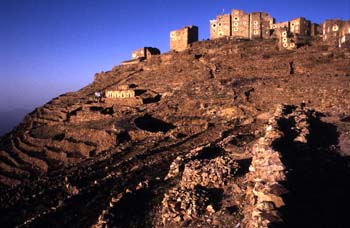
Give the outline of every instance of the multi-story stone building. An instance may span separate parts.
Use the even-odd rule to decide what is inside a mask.
[[[325,21],[322,26],[323,28],[323,40],[328,43],[334,45],[341,47],[348,43],[349,43],[350,33],[350,20],[346,21],[345,21],[338,19],[331,19]]]
[[[214,20],[210,20],[210,38],[212,39],[219,38],[225,36],[231,36],[239,38],[256,39],[266,39],[270,37],[270,25],[275,21],[268,13],[260,12],[246,13],[242,10],[233,9],[231,14],[220,15]]]
[[[247,13],[242,10],[233,9],[231,14],[226,14],[218,15],[215,20],[210,20],[210,39],[214,39],[224,37],[231,37],[249,39],[278,39],[278,46],[281,48],[292,49],[307,43],[310,37],[317,36],[322,34],[323,40],[341,46],[350,43],[350,21],[344,21],[337,19],[331,20],[327,20],[321,25],[312,22],[303,17],[299,17],[288,21],[275,23],[275,19],[267,13],[263,12],[257,12]],[[170,33],[170,50],[182,51],[186,49],[189,44],[198,40],[198,27],[194,26],[188,26]]]
[[[250,38],[250,15],[242,10],[238,10],[234,9],[232,11],[232,35],[233,37],[244,38]]]
[[[339,46],[341,47],[345,46],[350,47],[350,20],[345,22],[344,21],[342,28],[340,30],[340,35]]]
[[[173,50],[178,51],[182,51],[188,48],[188,45],[194,42],[198,41],[198,27],[193,25],[191,26],[186,26],[179,30],[175,30],[170,32],[170,49]]]
[[[218,15],[215,20],[210,20],[210,38],[213,39],[222,37],[227,36],[231,36],[232,32],[231,31],[231,15],[229,14],[224,14],[222,15]]]
[[[303,17],[299,17],[294,19],[289,22],[290,24],[290,32],[297,35],[308,36],[310,36],[311,24],[311,22]]]

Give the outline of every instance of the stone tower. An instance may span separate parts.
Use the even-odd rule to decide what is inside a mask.
[[[273,23],[274,23],[274,19],[267,13],[259,12],[252,12],[254,13],[250,13],[250,39],[266,39],[270,37],[270,28]]]
[[[304,17],[301,17],[294,19],[290,21],[290,32],[294,34],[305,36],[309,36],[310,35],[311,25],[310,21],[306,20]]]
[[[194,42],[198,41],[198,27],[193,25],[191,26],[187,26],[182,28],[178,30],[171,31],[170,34],[170,50],[181,51],[182,51],[188,48],[188,45]]]
[[[232,12],[232,35],[233,37],[246,38],[248,39],[249,37],[250,21],[250,17],[248,13],[246,13],[242,10],[237,10],[233,9]]]

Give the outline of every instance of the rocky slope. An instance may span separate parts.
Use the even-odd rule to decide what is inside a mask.
[[[343,206],[348,206],[350,185],[347,180],[349,174],[350,136],[350,50],[328,47],[317,40],[294,51],[277,50],[274,40],[258,41],[247,41],[227,39],[194,43],[188,50],[179,53],[169,52],[132,65],[114,67],[111,71],[98,73],[92,83],[76,92],[62,95],[30,113],[18,127],[0,139],[1,224],[6,227],[19,226],[42,227],[50,226],[89,227],[277,227],[344,227],[348,224]],[[141,90],[159,94],[158,98],[142,103],[119,100],[115,102],[94,100],[94,91],[104,91],[107,87],[130,84]]]

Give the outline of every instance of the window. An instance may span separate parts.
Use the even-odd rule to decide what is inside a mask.
[[[238,17],[234,17],[234,21],[239,21],[239,18]]]
[[[260,34],[259,33],[259,31],[258,30],[254,30],[253,34],[256,35]]]
[[[215,28],[216,26],[216,24],[212,24],[212,27]]]
[[[335,24],[335,25],[332,26],[332,31],[338,31],[339,27],[339,26]]]
[[[236,32],[238,31],[238,28],[236,27],[235,26],[233,30]]]
[[[258,25],[258,21],[254,21],[254,25]]]
[[[219,23],[218,26],[221,26],[223,24]]]
[[[282,40],[283,42],[287,42],[287,38],[284,37]]]
[[[238,26],[238,22],[234,22],[234,26]]]

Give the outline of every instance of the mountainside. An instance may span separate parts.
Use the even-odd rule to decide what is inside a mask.
[[[349,166],[350,142],[350,49],[330,47],[315,39],[308,45],[292,51],[277,49],[274,40],[245,41],[225,38],[194,43],[187,51],[166,53],[135,64],[115,66],[111,71],[96,74],[93,82],[77,92],[64,94],[27,115],[20,125],[0,140],[1,224],[5,227],[19,226],[42,227],[53,226],[88,227],[267,227],[269,223],[277,227],[334,227],[337,223],[341,228],[348,224],[345,208],[350,202]],[[100,101],[94,98],[95,92],[128,85],[142,93],[136,98],[104,99]]]

